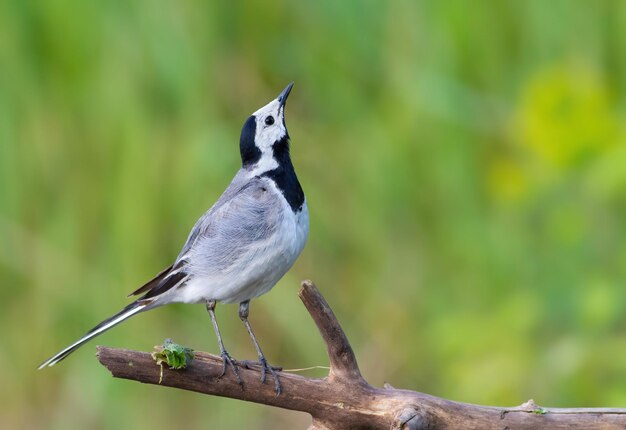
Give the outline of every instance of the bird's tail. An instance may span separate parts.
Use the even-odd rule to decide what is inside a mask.
[[[103,321],[88,332],[78,340],[69,346],[42,363],[37,369],[41,369],[47,366],[52,366],[61,361],[85,343],[95,337],[137,313],[145,310],[149,303],[147,303],[141,300],[137,300],[127,306],[121,311],[109,318]]]

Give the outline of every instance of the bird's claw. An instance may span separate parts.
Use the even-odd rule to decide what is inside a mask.
[[[274,380],[275,389],[276,395],[280,395],[282,391],[282,387],[277,372],[283,371],[283,367],[271,366],[264,357],[259,359],[259,361],[253,361],[245,360],[237,363],[247,369],[260,369],[261,375],[260,379],[262,384],[265,384],[266,380],[266,376],[268,372],[273,376]]]
[[[252,369],[263,368],[264,364],[260,361],[244,360],[240,361],[236,361],[237,364],[247,369]],[[277,366],[271,366],[265,359],[265,366],[270,367],[275,371],[279,372],[283,370],[283,367]]]
[[[239,372],[236,366],[237,364],[235,360],[231,358],[228,352],[224,351],[220,354],[223,361],[223,366],[221,374],[218,377],[218,379],[222,378],[226,373],[228,365],[233,372],[238,383],[243,390],[244,385],[242,380],[239,374]]]

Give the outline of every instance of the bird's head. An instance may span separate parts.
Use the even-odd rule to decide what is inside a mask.
[[[240,149],[243,167],[256,170],[260,173],[276,168],[278,164],[274,152],[278,150],[288,152],[289,142],[289,137],[284,118],[284,110],[286,101],[293,86],[293,81],[272,101],[252,114],[244,124],[240,139]]]

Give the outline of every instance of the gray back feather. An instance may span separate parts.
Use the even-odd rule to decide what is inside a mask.
[[[209,275],[213,273],[226,272],[244,254],[248,253],[252,245],[274,234],[283,215],[278,193],[271,192],[268,178],[259,178],[247,179],[245,170],[241,169],[219,199],[195,224],[177,260],[186,260],[187,272],[193,275]],[[193,273],[194,269],[203,273]]]

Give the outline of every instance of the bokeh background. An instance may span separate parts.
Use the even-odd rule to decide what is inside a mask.
[[[626,30],[626,3],[617,1],[384,2],[331,1],[135,1],[55,0],[36,2],[0,1],[0,413],[3,427],[13,429],[304,428],[310,420],[304,414],[113,379],[94,359],[95,344],[148,350],[168,337],[199,350],[218,351],[204,307],[173,305],[134,318],[97,339],[54,368],[36,371],[38,363],[126,304],[125,296],[174,259],[196,219],[215,201],[239,167],[238,136],[245,118],[295,80],[287,111],[294,161],[312,213],[310,241],[296,265],[271,293],[252,303],[251,318],[270,361],[292,369],[327,364],[324,347],[296,293],[303,278],[315,280],[345,327],[368,380],[472,403],[514,405],[533,397],[540,405],[626,407]],[[228,347],[236,358],[254,358],[254,351],[232,304],[217,308]],[[303,374],[321,377],[323,369]]]

